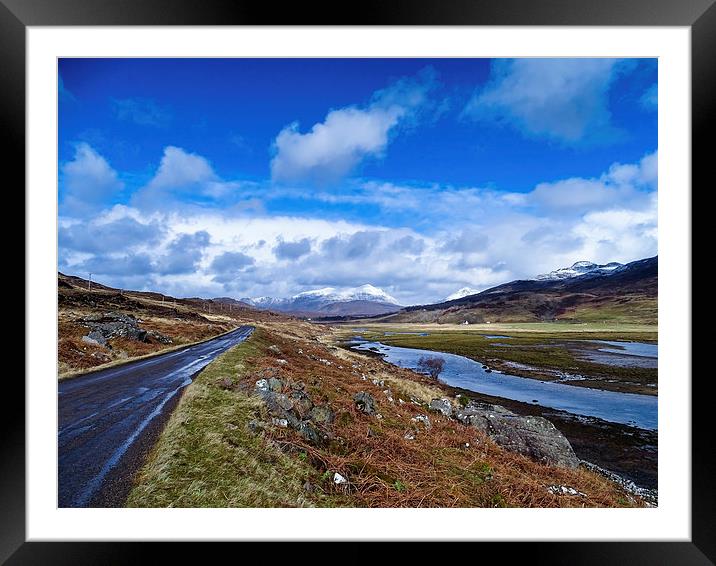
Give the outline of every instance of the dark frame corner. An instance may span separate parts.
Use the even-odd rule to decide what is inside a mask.
[[[0,111],[6,145],[5,154],[14,186],[25,186],[24,152],[25,144],[25,32],[27,26],[89,25],[348,25],[531,25],[690,26],[692,35],[692,170],[694,179],[706,180],[713,167],[707,137],[715,129],[714,94],[716,90],[716,0],[594,0],[412,0],[364,0],[354,14],[347,17],[320,4],[287,3],[280,11],[265,3],[171,0],[0,0]],[[503,542],[482,544],[477,557],[481,561],[524,553],[532,563],[569,564],[668,564],[695,565],[716,564],[716,502],[713,423],[710,419],[708,376],[701,380],[692,380],[692,494],[692,541],[688,542],[623,543],[518,543],[506,548]],[[160,545],[153,543],[30,543],[25,540],[25,406],[17,401],[7,404],[16,411],[0,411],[0,560],[12,564],[108,564],[149,561],[149,549],[160,550],[165,562],[178,550],[183,560],[200,551],[202,560],[207,560],[206,544]],[[24,386],[19,380],[6,380],[6,399],[24,399]]]

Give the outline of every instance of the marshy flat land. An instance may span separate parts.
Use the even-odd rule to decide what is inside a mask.
[[[504,323],[461,325],[433,324],[366,324],[358,322],[339,326],[338,334],[345,339],[360,335],[365,340],[395,346],[451,353],[476,360],[504,373],[545,381],[559,381],[574,386],[629,393],[656,395],[658,391],[658,375],[656,364],[645,364],[642,356],[640,364],[622,363],[609,363],[609,353],[605,349],[620,349],[619,345],[604,343],[613,342],[656,344],[658,339],[657,327],[653,325],[586,323]],[[627,360],[624,354],[613,353],[614,361]],[[593,362],[595,352],[603,356],[602,363]]]

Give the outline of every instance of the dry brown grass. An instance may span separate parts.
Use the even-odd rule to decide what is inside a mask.
[[[302,381],[314,402],[327,402],[335,413],[335,421],[330,428],[331,440],[324,446],[313,446],[291,429],[268,427],[263,434],[264,442],[281,447],[288,456],[311,466],[316,472],[316,488],[325,503],[358,507],[605,507],[638,506],[642,504],[603,477],[583,469],[569,470],[546,466],[501,448],[475,429],[434,413],[428,413],[425,407],[411,402],[410,396],[422,403],[442,395],[439,387],[413,372],[390,366],[381,361],[331,347],[325,340],[325,330],[301,323],[263,326],[259,331],[261,347],[256,347],[246,359],[249,370],[239,374],[235,403],[246,402],[256,379],[269,367],[285,382]],[[382,418],[365,415],[354,406],[353,395],[361,391],[371,393]],[[584,493],[587,497],[554,495],[546,489],[553,484],[566,485]],[[432,425],[429,429],[411,419],[419,414],[429,414]],[[279,505],[307,505],[311,498],[303,494],[293,503],[283,498]],[[331,479],[336,471],[349,480],[348,485],[335,485]],[[389,386],[394,400],[390,401],[384,392]],[[373,383],[373,379],[384,380],[384,387]],[[284,365],[276,363],[279,357],[288,361]],[[408,431],[415,436],[414,441],[406,438]],[[280,354],[268,349],[275,344]]]

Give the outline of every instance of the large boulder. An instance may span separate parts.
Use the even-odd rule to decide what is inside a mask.
[[[522,454],[544,464],[575,469],[580,463],[569,442],[559,430],[547,419],[537,416],[519,416],[504,408],[496,405],[483,405],[471,403],[468,407],[456,411],[456,418],[465,424],[472,426],[482,431],[496,443],[508,450]]]

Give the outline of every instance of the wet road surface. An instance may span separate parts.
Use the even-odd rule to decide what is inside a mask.
[[[130,489],[133,475],[142,465],[179,397],[182,389],[188,385],[196,374],[227,349],[245,340],[254,329],[249,326],[243,326],[231,332],[206,342],[151,358],[130,363],[60,382],[58,386],[58,507],[111,507],[122,506]]]

